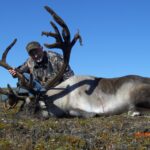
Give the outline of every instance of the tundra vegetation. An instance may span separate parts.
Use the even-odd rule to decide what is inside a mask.
[[[55,118],[53,117],[43,121],[37,118],[33,117],[16,114],[19,108],[18,106],[13,109],[6,111],[2,108],[2,102],[0,108],[0,149],[5,150],[40,150],[85,150],[114,149],[121,149],[126,150],[130,149],[145,150],[150,149],[150,135],[147,134],[150,133],[150,119],[146,111],[142,116],[131,117],[126,113],[119,115],[108,116],[106,117],[80,118],[77,117],[73,118]]]

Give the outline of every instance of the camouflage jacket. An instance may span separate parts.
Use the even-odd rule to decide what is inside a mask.
[[[61,68],[63,63],[63,59],[62,55],[59,54],[51,51],[46,52],[45,50],[44,52],[44,56],[43,61],[39,64],[33,61],[33,59],[31,57],[27,59],[27,61],[22,65],[18,67],[21,72],[24,73],[32,73],[34,78],[34,79],[38,80],[43,86],[46,82],[46,81],[51,80],[54,78]],[[70,66],[68,66],[62,78],[59,82],[59,83],[65,80],[74,75],[74,73],[71,69]]]

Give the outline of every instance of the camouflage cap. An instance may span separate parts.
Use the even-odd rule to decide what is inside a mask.
[[[41,46],[38,42],[34,41],[33,41],[29,43],[28,43],[26,47],[27,52],[30,53],[31,50],[41,48]]]

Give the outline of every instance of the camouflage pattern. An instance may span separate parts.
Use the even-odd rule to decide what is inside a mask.
[[[34,79],[38,80],[43,86],[48,80],[52,80],[60,70],[63,64],[63,59],[62,55],[59,54],[51,51],[46,52],[45,50],[44,52],[44,57],[42,63],[39,64],[33,61],[33,59],[31,57],[22,65],[18,67],[21,72],[23,73],[25,72],[34,74],[33,75]],[[74,72],[71,70],[70,66],[68,66],[61,80],[59,83],[65,80],[74,75]]]

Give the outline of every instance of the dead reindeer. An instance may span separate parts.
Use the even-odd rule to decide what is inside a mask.
[[[130,111],[132,116],[141,114],[136,109],[137,106],[146,104],[146,106],[149,110],[150,106],[150,78],[143,77],[135,75],[130,75],[122,77],[116,78],[104,78],[89,76],[74,76],[61,83],[58,85],[56,85],[58,80],[60,80],[69,62],[71,50],[74,45],[78,39],[81,41],[81,38],[78,32],[71,42],[70,32],[65,22],[50,8],[47,5],[45,8],[53,17],[56,22],[63,28],[61,34],[53,21],[51,24],[54,29],[55,33],[51,32],[42,32],[42,35],[50,36],[56,39],[56,43],[52,44],[44,44],[48,48],[58,48],[63,51],[64,63],[60,71],[53,80],[47,82],[47,83],[44,87],[47,92],[40,94],[45,97],[40,101],[36,93],[33,89],[33,82],[28,82],[24,79],[23,75],[18,72],[17,76],[21,81],[22,85],[27,89],[32,92],[36,99],[37,98],[41,108],[47,108],[43,116],[54,116],[59,117],[66,116],[89,117],[119,114]],[[0,65],[9,70],[10,66],[5,66],[6,64],[4,56],[6,57],[7,49],[3,56]]]

